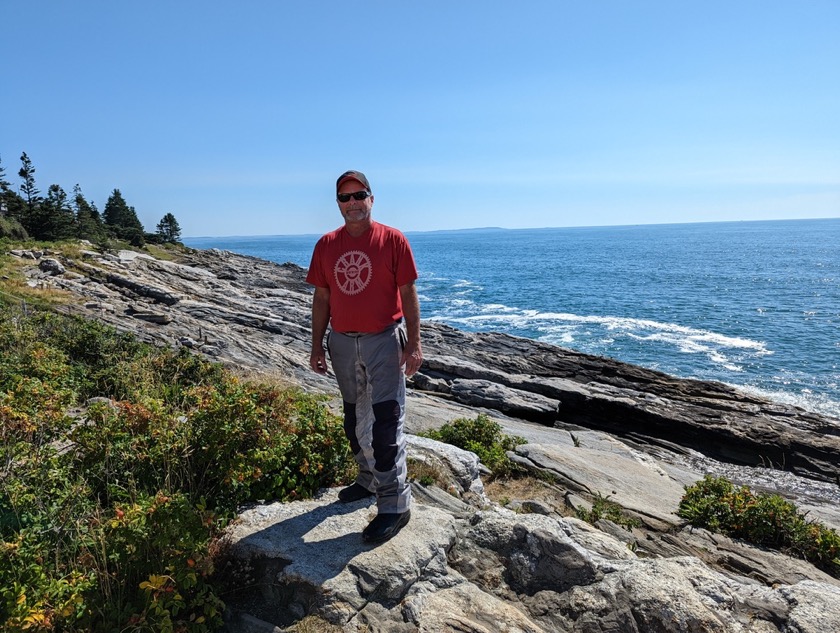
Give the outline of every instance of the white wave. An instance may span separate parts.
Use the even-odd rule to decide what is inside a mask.
[[[484,313],[496,311],[509,314],[522,311],[518,308],[512,307],[501,304],[488,304],[481,307],[481,311]]]
[[[454,288],[462,288],[466,287],[471,288],[482,288],[478,284],[464,279],[460,279],[450,285]]]
[[[734,337],[706,330],[697,329],[676,324],[628,317],[611,317],[589,316],[578,317],[562,314],[564,315],[550,315],[560,318],[576,319],[586,323],[595,323],[604,325],[610,331],[622,331],[641,340],[658,340],[666,342],[682,342],[686,347],[687,351],[704,351],[704,344],[712,344],[718,347],[752,350],[760,354],[772,354],[763,342],[739,337]],[[644,332],[653,332],[648,335]]]
[[[773,354],[763,342],[740,337],[729,336],[711,331],[692,328],[671,323],[627,317],[599,316],[541,312],[533,310],[521,310],[496,304],[483,306],[481,315],[461,316],[458,320],[465,323],[488,322],[505,322],[513,326],[537,325],[548,322],[559,322],[600,325],[609,331],[624,334],[638,340],[664,342],[682,346],[687,353],[708,351],[710,345],[716,348],[726,348],[750,350],[757,355]],[[489,312],[491,307],[497,308],[497,313]]]
[[[799,393],[782,390],[774,390],[742,385],[732,384],[731,386],[741,390],[767,399],[785,404],[791,405],[829,417],[840,426],[840,402],[822,394],[815,393],[808,389],[804,389]]]
[[[745,370],[739,362],[744,354],[754,358],[772,354],[763,342],[670,323],[629,317],[582,315],[519,309],[501,304],[490,304],[480,305],[454,298],[450,303],[452,311],[442,319],[454,325],[461,325],[472,329],[529,330],[538,332],[540,340],[567,347],[579,340],[587,340],[594,337],[602,339],[601,348],[607,348],[622,336],[644,343],[656,343],[671,346],[681,353],[705,355],[710,362],[729,372],[740,373]],[[608,335],[599,335],[592,327],[604,329]]]

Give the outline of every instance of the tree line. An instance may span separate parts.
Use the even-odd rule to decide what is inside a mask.
[[[21,167],[18,173],[20,184],[16,191],[6,177],[5,169],[0,159],[0,237],[49,241],[75,238],[86,239],[97,244],[101,244],[112,238],[126,241],[134,246],[141,247],[148,243],[179,243],[181,232],[180,226],[172,213],[166,213],[157,225],[154,233],[146,232],[133,207],[128,205],[118,189],[114,189],[100,214],[95,204],[87,200],[77,183],[69,196],[61,186],[56,184],[50,185],[44,197],[39,190],[35,178],[35,169],[27,153],[23,152],[20,158]]]

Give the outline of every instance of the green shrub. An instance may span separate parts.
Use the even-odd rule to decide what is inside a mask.
[[[221,627],[223,606],[214,572],[213,543],[241,503],[254,500],[307,498],[320,488],[345,478],[352,462],[339,418],[328,411],[322,398],[268,385],[241,381],[219,366],[184,351],[157,349],[100,324],[54,314],[23,314],[8,305],[0,311],[0,628],[4,631],[212,631]],[[83,418],[67,415],[71,406],[83,407]],[[85,405],[91,396],[106,396],[111,400]]]
[[[9,238],[13,240],[24,240],[28,239],[28,234],[25,228],[15,219],[4,215],[0,215],[0,238]]]
[[[678,515],[686,519],[692,524],[758,545],[779,549],[811,562],[831,575],[840,578],[840,536],[836,531],[808,518],[792,503],[775,494],[754,494],[746,485],[738,488],[725,478],[708,476],[688,488],[679,505]]]
[[[474,452],[482,463],[492,471],[494,477],[502,477],[509,476],[519,471],[519,467],[507,457],[506,453],[515,449],[516,446],[525,443],[524,438],[504,434],[500,425],[482,413],[473,420],[466,418],[460,418],[444,425],[440,429],[427,432],[421,435],[440,441]]]

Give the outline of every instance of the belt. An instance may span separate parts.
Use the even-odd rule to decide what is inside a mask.
[[[347,331],[342,331],[337,333],[347,336],[354,337],[364,336],[372,334],[377,334],[383,332],[389,328],[384,328],[386,329],[376,332],[369,332]],[[393,324],[398,324],[402,323],[403,319],[402,317],[395,320]]]

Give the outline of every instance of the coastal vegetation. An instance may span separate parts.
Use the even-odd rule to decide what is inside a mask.
[[[610,500],[608,495],[604,496],[599,491],[596,495],[590,508],[581,507],[577,508],[575,513],[576,517],[593,525],[599,521],[605,519],[626,528],[633,528],[641,526],[641,522],[638,518],[628,515],[624,510],[621,505]]]
[[[248,381],[187,351],[156,348],[100,323],[56,314],[55,306],[72,297],[60,289],[28,288],[19,273],[26,261],[2,253],[12,248],[34,249],[33,243],[0,242],[0,389],[0,631],[211,631],[220,628],[226,588],[219,578],[225,551],[219,536],[245,503],[306,498],[322,487],[350,481],[353,468],[340,422],[320,398],[258,377]],[[693,524],[798,555],[838,577],[838,536],[777,496],[766,500],[726,481],[709,478],[686,490],[679,512]],[[490,471],[493,484],[524,480],[525,470],[506,455],[525,440],[507,435],[489,415],[458,419],[425,435],[475,452]],[[606,496],[598,494],[590,510],[579,510],[577,516],[593,523],[604,518],[631,528],[638,524]],[[431,467],[414,464],[409,471],[420,484],[447,486]],[[76,258],[84,246],[70,242],[42,242],[36,247]],[[171,257],[183,249],[147,244],[145,248],[157,257]],[[321,630],[313,618],[299,621],[296,630]],[[581,440],[571,433],[572,444],[579,448]]]
[[[703,480],[687,488],[677,513],[694,525],[757,545],[782,550],[792,555],[806,560],[835,577],[840,579],[840,537],[835,530],[808,518],[806,513],[800,511],[796,505],[776,494],[755,493],[745,486],[737,487],[726,478],[707,475]]]
[[[140,248],[146,244],[180,243],[181,229],[174,215],[167,212],[157,225],[154,233],[146,232],[133,207],[127,204],[119,189],[113,189],[101,214],[95,204],[86,199],[79,185],[75,185],[69,197],[64,188],[57,184],[51,184],[43,197],[35,179],[36,168],[25,151],[20,157],[21,167],[18,173],[20,184],[16,190],[6,176],[5,169],[0,160],[0,238],[45,240],[49,241],[76,238],[88,240],[96,244],[104,244],[110,239],[120,239]]]
[[[507,452],[512,450],[518,445],[526,443],[524,438],[505,434],[501,426],[482,412],[475,419],[459,418],[436,429],[425,432],[421,435],[476,453],[482,463],[491,471],[494,478],[503,478],[521,472],[521,468],[507,457]]]
[[[25,312],[4,297],[0,301],[0,627],[8,631],[215,631],[222,623],[223,597],[214,578],[214,549],[221,531],[244,502],[307,498],[322,487],[347,480],[351,465],[340,420],[327,410],[322,399],[296,390],[241,380],[221,366],[203,360],[189,352],[155,348],[98,323],[44,311]]]

